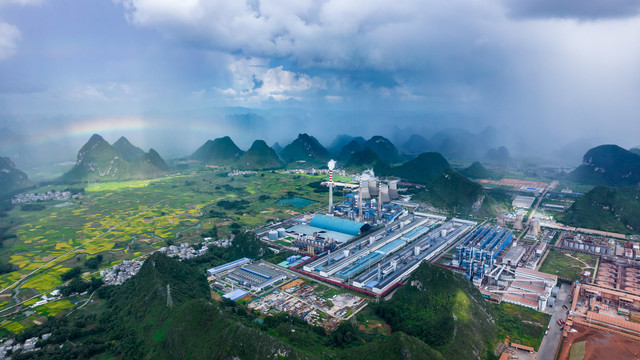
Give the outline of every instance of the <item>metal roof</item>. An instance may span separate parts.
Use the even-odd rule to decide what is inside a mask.
[[[338,218],[330,216],[319,214],[314,216],[309,225],[320,228],[331,230],[348,234],[353,235],[358,235],[360,231],[364,231],[369,230],[371,226],[367,224],[346,219]]]

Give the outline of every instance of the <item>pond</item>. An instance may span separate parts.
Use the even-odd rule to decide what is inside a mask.
[[[290,205],[294,207],[295,208],[303,208],[312,204],[316,203],[316,201],[298,197],[294,197],[292,198],[282,199],[277,202],[277,204],[282,205]]]

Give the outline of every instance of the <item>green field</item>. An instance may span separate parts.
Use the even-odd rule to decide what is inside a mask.
[[[543,272],[555,275],[574,281],[579,280],[582,274],[586,271],[590,271],[593,273],[597,257],[585,254],[560,251],[555,249],[551,249],[539,270]]]
[[[325,202],[326,194],[306,185],[325,177],[270,172],[228,177],[224,171],[198,168],[186,171],[177,176],[146,180],[87,184],[83,198],[69,200],[71,206],[53,207],[57,202],[43,202],[46,207],[43,211],[22,211],[18,205],[0,220],[0,226],[8,226],[17,237],[4,241],[0,260],[17,265],[18,271],[0,275],[0,294],[9,294],[19,287],[18,298],[24,300],[64,284],[59,276],[74,266],[82,267],[86,257],[102,254],[104,258],[101,267],[111,266],[125,260],[143,256],[171,243],[198,243],[202,241],[201,233],[216,226],[219,238],[226,237],[235,229],[252,229],[316,208]],[[307,199],[315,203],[301,208],[277,204],[278,200],[296,197]],[[21,322],[6,322],[0,327],[14,332],[25,326]],[[5,320],[2,310],[16,304],[13,299],[0,303],[0,321]],[[37,188],[30,192],[42,192],[61,189],[60,185]],[[46,316],[52,313],[48,307],[39,307],[36,314]],[[228,200],[234,207],[229,208],[219,205],[220,200]]]
[[[502,339],[508,338],[512,341],[538,349],[541,343],[544,332],[550,320],[550,315],[528,308],[503,302],[500,305],[492,304],[495,309],[496,320],[499,325],[499,337]]]

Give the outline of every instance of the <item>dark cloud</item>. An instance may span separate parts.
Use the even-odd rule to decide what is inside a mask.
[[[519,0],[513,1],[509,0],[503,2],[509,9],[510,15],[519,18],[566,18],[584,20],[595,20],[615,18],[627,18],[637,16],[640,12],[640,2],[637,0],[537,0]]]

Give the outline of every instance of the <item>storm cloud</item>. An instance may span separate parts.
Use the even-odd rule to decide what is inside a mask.
[[[269,141],[285,141],[306,130],[327,141],[339,131],[369,136],[393,126],[432,133],[448,126],[478,132],[490,124],[499,130],[505,144],[516,144],[534,151],[586,138],[629,146],[637,145],[640,83],[640,20],[637,2],[592,0],[576,2],[530,1],[409,0],[397,1],[285,1],[277,0],[215,1],[104,0],[92,2],[70,0],[67,5],[45,0],[27,7],[19,1],[3,2],[0,20],[15,35],[0,35],[0,76],[0,122],[7,126],[45,121],[54,125],[62,116],[70,119],[141,118],[151,127],[201,128],[209,123],[210,134],[199,132],[195,135],[210,137],[228,132],[243,136],[242,118],[261,118],[247,136],[262,135]]]

